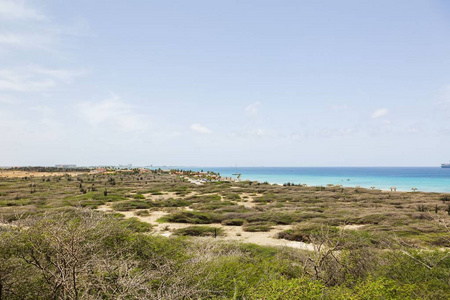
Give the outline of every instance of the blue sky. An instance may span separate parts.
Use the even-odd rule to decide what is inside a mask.
[[[450,160],[450,6],[447,1],[264,1],[105,1],[95,0],[62,1],[50,0],[40,1],[0,0],[0,165],[49,165],[67,163],[82,165],[131,163],[139,165],[260,166],[433,166]]]

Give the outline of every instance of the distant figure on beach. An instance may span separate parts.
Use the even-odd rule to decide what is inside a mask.
[[[389,190],[393,191],[397,191],[397,190],[395,186],[393,186],[389,188],[391,189]]]

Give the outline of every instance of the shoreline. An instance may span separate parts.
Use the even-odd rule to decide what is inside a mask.
[[[388,192],[397,193],[427,193],[446,194],[450,194],[450,192],[444,191],[446,192],[436,191],[423,191],[419,189],[417,191],[407,190],[398,189],[394,191],[392,191],[389,189],[383,189],[375,188],[374,191]],[[361,189],[372,190],[370,187],[356,186],[341,186],[341,188],[354,189]],[[327,188],[328,186],[324,185],[306,185],[306,187],[320,188],[321,187]],[[281,186],[284,186],[284,184],[267,182],[269,184]],[[263,183],[257,180],[249,180],[245,179],[240,181],[251,181],[261,183]],[[336,187],[339,185],[332,185],[334,186],[329,186],[331,187]],[[301,186],[300,184],[298,185],[293,185],[296,186]]]
[[[417,191],[407,190],[402,190],[398,189],[394,191],[393,191],[389,189],[383,189],[375,188],[374,191],[403,193],[429,193],[446,194],[450,194],[450,192],[429,191],[421,191],[419,188]],[[372,190],[370,187],[356,186],[342,186],[339,188],[356,189],[361,189]],[[306,187],[320,188],[321,187],[325,188],[330,187],[338,187],[338,185],[329,186],[319,185],[306,185]],[[268,184],[276,185],[280,186],[284,186],[284,184],[276,183],[272,183],[268,182]],[[240,182],[245,181],[251,181],[260,183],[262,183],[257,180],[243,180]],[[293,185],[296,186],[301,186],[300,184],[298,185]]]
[[[327,184],[340,185],[347,188],[354,188],[359,187],[369,189],[373,186],[377,189],[389,192],[391,187],[396,187],[397,191],[408,192],[412,192],[412,188],[417,188],[417,191],[429,193],[450,193],[450,174],[449,169],[445,169],[438,167],[372,167],[368,168],[362,167],[286,167],[279,168],[273,167],[181,167],[179,169],[195,171],[206,170],[220,173],[220,177],[232,177],[237,178],[231,174],[238,173],[242,174],[241,180],[248,180],[282,185],[289,182],[297,184],[304,184],[317,187],[322,186],[326,187]]]
[[[422,191],[418,189],[417,191],[407,190],[396,189],[395,191],[388,189],[382,189],[376,188],[372,190],[370,187],[356,186],[346,186],[334,185],[330,186],[318,185],[308,185],[297,184],[289,186],[299,186],[317,188],[326,188],[337,187],[347,189],[364,189],[374,191],[386,192],[391,193],[422,193],[433,194],[431,193],[440,194],[450,194],[450,192],[428,191]],[[203,184],[209,181],[202,181],[198,179],[194,179],[187,177],[185,177],[189,182],[194,184],[199,185]],[[241,180],[237,180],[231,181],[236,183],[243,182],[256,182],[260,184],[265,183],[257,180],[243,179]],[[286,184],[266,182],[270,185],[276,185],[282,187]],[[228,181],[227,179],[222,181]]]

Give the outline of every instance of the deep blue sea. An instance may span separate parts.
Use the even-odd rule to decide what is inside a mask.
[[[378,189],[389,190],[391,186],[395,186],[400,191],[410,191],[414,187],[420,191],[433,192],[450,192],[450,168],[430,167],[176,167],[181,169],[202,170],[206,170],[218,172],[223,176],[237,178],[233,173],[242,173],[241,179],[256,180],[262,182],[276,183],[281,184],[289,182],[297,184],[301,183],[311,186],[325,186],[328,184],[338,184],[350,187],[359,186],[369,188],[373,186]]]

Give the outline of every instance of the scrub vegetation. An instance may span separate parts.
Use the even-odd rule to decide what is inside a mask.
[[[447,299],[450,292],[450,232],[447,226],[450,222],[450,198],[447,194],[412,192],[390,192],[358,188],[343,188],[338,186],[312,187],[287,184],[283,186],[251,182],[232,182],[214,181],[197,184],[188,181],[186,177],[157,170],[144,172],[137,170],[113,171],[95,174],[69,172],[44,176],[0,177],[0,299],[390,299]],[[284,247],[250,243],[245,238],[260,236],[285,243]],[[309,245],[308,251],[297,245]],[[36,173],[46,171],[30,169]]]

